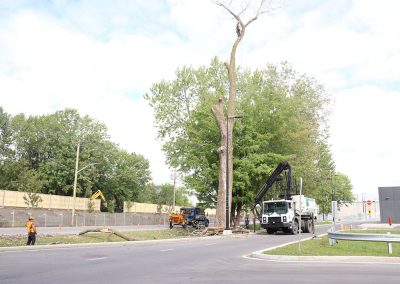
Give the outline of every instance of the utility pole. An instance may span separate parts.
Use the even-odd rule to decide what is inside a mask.
[[[176,171],[174,168],[172,176],[173,182],[173,207],[172,211],[174,212],[175,211],[176,201]]]
[[[75,209],[76,193],[77,181],[78,169],[79,161],[80,145],[80,141],[78,141],[77,147],[76,158],[75,171],[73,189],[73,204],[71,220],[71,226],[75,225],[74,224],[75,218]]]

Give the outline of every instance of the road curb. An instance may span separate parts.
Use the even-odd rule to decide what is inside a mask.
[[[255,252],[248,256],[248,257],[270,261],[287,262],[307,262],[330,263],[379,263],[396,264],[400,264],[400,257],[380,257],[358,256],[297,256],[275,255],[271,255]]]
[[[278,255],[273,255],[265,254],[264,252],[289,245],[291,244],[298,243],[298,241],[294,241],[281,245],[256,251],[246,257],[257,259],[269,261],[286,262],[307,262],[330,263],[373,263],[400,264],[400,257],[386,257],[364,256],[300,256]],[[312,239],[313,237],[300,240],[301,242]],[[322,234],[316,237],[321,237],[327,235],[326,233]]]

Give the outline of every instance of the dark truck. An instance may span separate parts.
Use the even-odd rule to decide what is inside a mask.
[[[180,213],[185,216],[185,221],[186,225],[191,226],[197,228],[204,227],[208,227],[209,223],[209,221],[206,216],[203,209],[192,207],[183,207],[180,209]]]

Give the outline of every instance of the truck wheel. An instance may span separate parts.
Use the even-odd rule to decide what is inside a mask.
[[[298,234],[299,230],[299,226],[297,218],[296,221],[295,219],[292,226],[292,230],[291,230],[293,235],[294,235]]]
[[[311,222],[312,224],[311,220],[305,220],[304,223],[305,230],[303,231],[306,233],[310,233],[312,229],[311,226]]]
[[[302,222],[302,226],[303,225],[301,229],[303,230],[301,232],[303,233],[307,233],[308,225],[308,220],[303,220]]]
[[[268,235],[269,234],[273,234],[275,231],[273,229],[269,228],[266,229]]]

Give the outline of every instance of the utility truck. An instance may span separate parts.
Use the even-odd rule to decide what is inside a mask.
[[[183,227],[184,228],[186,228],[186,226],[191,226],[194,228],[208,227],[209,225],[209,221],[206,216],[203,210],[199,208],[189,207],[183,207],[180,209],[180,213],[172,213],[169,218],[170,222],[170,229],[172,229],[174,225],[179,225]]]
[[[315,216],[317,215],[318,207],[316,204],[315,199],[306,197],[303,195],[291,195],[292,187],[292,174],[291,167],[286,161],[279,164],[272,174],[269,177],[256,196],[253,208],[254,214],[260,222],[262,228],[266,229],[268,234],[272,234],[279,230],[287,233],[298,234],[301,227],[302,232],[310,232],[314,233],[314,226]],[[280,175],[285,171],[286,181],[286,190],[281,199],[263,201],[263,198],[275,182],[282,179]]]

